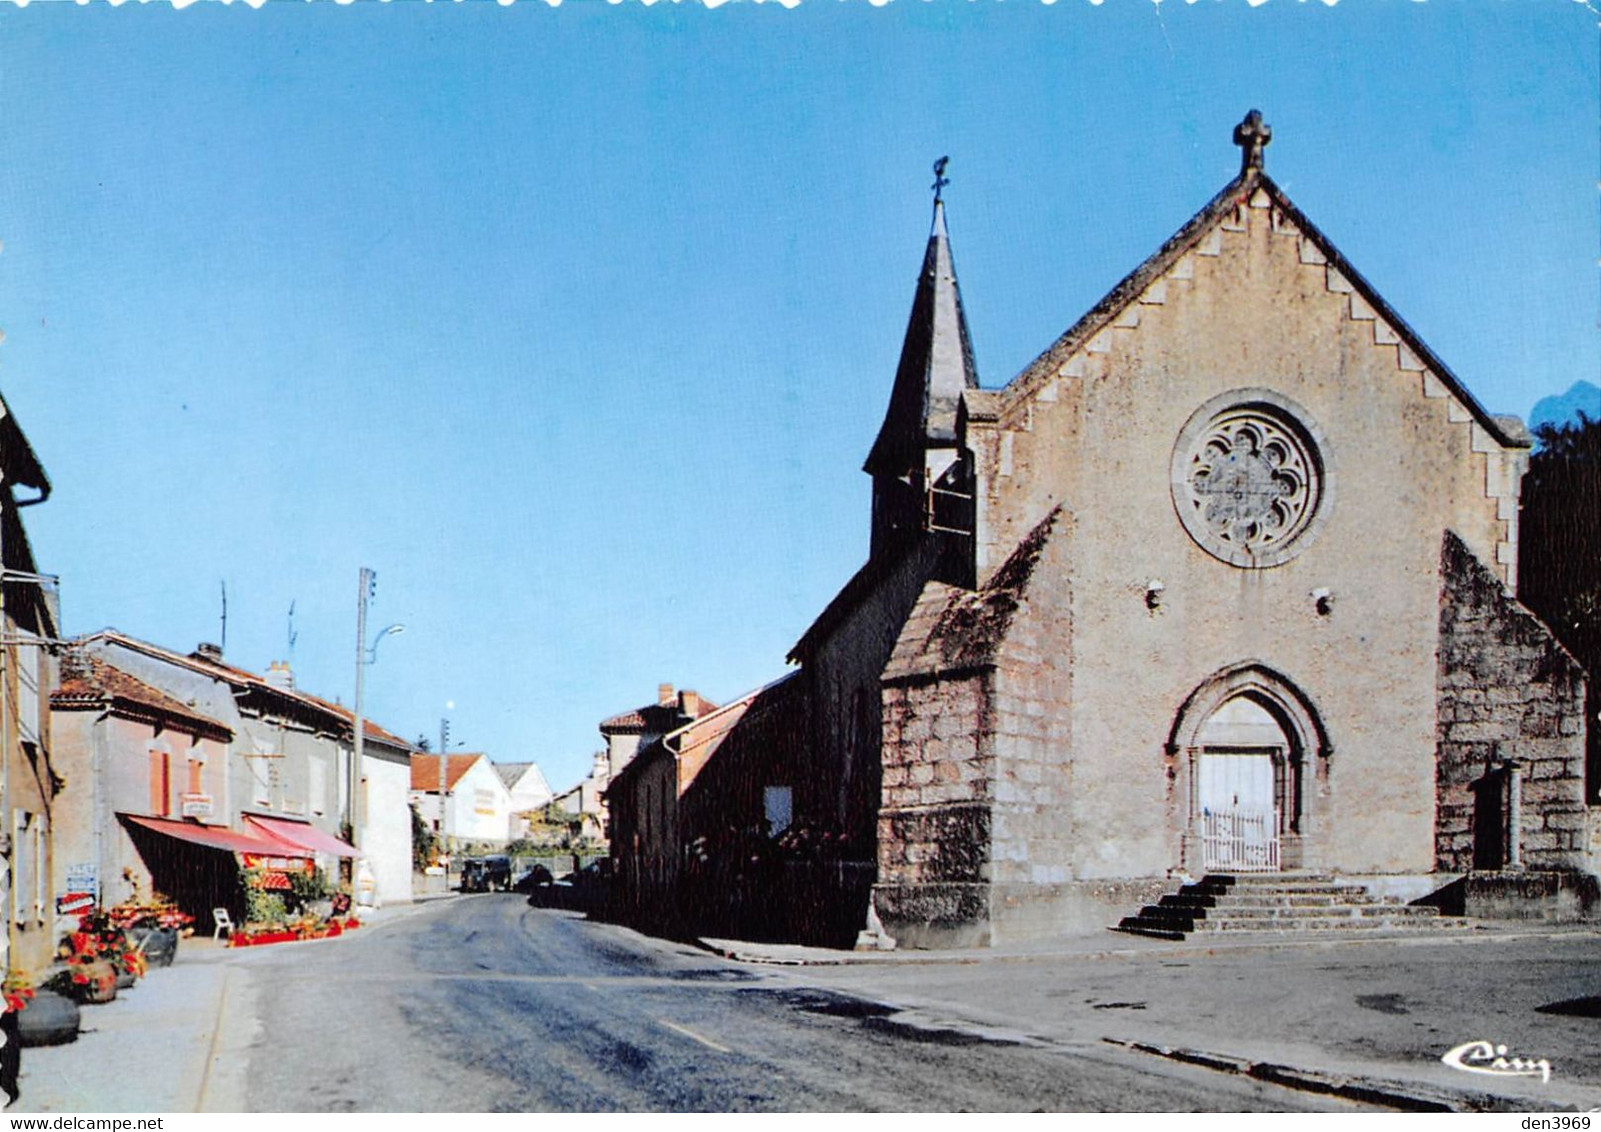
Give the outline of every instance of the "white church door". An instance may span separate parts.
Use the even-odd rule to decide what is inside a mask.
[[[1229,872],[1279,871],[1280,865],[1280,836],[1283,825],[1287,739],[1276,719],[1256,701],[1242,696],[1227,701],[1204,724],[1200,733],[1196,796],[1205,868],[1210,871]]]

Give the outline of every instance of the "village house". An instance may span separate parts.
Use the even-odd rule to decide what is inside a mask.
[[[46,699],[57,678],[56,644],[60,629],[56,578],[40,573],[19,510],[46,501],[51,484],[9,406],[0,398],[0,468],[5,482],[0,494],[0,561],[5,575],[0,583],[0,732],[0,852],[4,857],[5,876],[0,878],[8,966],[36,973],[53,959],[55,942],[52,890],[57,858],[53,850],[53,834],[65,779],[55,759]]]
[[[447,776],[441,796],[440,771],[441,755],[415,752],[411,757],[409,800],[428,828],[442,835],[450,847],[474,843],[504,846],[512,837],[513,810],[512,799],[505,782],[487,755],[480,753],[449,754],[445,768]]]
[[[528,829],[527,815],[542,809],[553,801],[554,795],[540,767],[534,762],[517,763],[495,763],[495,768],[506,787],[510,798],[510,809],[513,816],[511,833],[514,840],[526,836]]]
[[[1003,389],[981,389],[940,195],[885,420],[865,464],[873,483],[870,557],[795,646],[808,702],[808,749],[794,767],[796,819],[828,825],[842,840],[841,862],[871,870],[871,907],[903,945],[967,945],[1104,928],[1201,874],[1311,869],[1409,899],[1443,888],[1472,869],[1586,877],[1596,869],[1597,811],[1586,804],[1585,674],[1517,600],[1519,485],[1530,443],[1519,421],[1491,415],[1263,170],[1269,130],[1254,111],[1236,130],[1242,168],[1212,200]]]
[[[89,895],[106,905],[159,890],[206,923],[215,906],[239,911],[239,870],[300,871],[317,866],[336,879],[358,860],[351,879],[363,904],[410,901],[409,744],[367,720],[357,808],[359,849],[348,841],[346,785],[355,717],[349,710],[296,689],[288,664],[276,663],[262,676],[225,663],[214,645],[184,656],[109,629],[74,642],[66,680],[51,701],[52,715],[63,732],[62,759],[73,768],[74,790],[68,800],[71,856],[64,856],[63,895]]]
[[[611,782],[629,763],[637,752],[671,731],[716,709],[716,705],[691,690],[676,690],[670,682],[658,685],[658,701],[608,718],[598,726],[606,747],[595,753],[590,774],[576,785],[556,796],[555,802],[564,812],[583,817],[585,835],[605,839],[608,828],[606,793]]]
[[[613,912],[628,921],[656,931],[758,938],[785,938],[806,934],[806,928],[787,919],[791,908],[846,908],[817,864],[819,846],[812,844],[813,830],[794,825],[792,774],[804,730],[800,675],[794,672],[659,736],[639,750],[610,785],[606,797],[611,818],[610,855],[613,862]]]

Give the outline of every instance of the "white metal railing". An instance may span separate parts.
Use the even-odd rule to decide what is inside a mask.
[[[1218,811],[1205,810],[1202,814],[1202,833],[1204,861],[1206,869],[1232,872],[1274,872],[1280,869],[1280,846],[1276,817],[1271,811],[1226,809]]]

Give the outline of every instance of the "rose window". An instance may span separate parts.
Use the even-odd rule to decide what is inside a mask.
[[[1319,455],[1306,431],[1274,405],[1256,403],[1233,406],[1191,422],[1181,437],[1173,471],[1174,501],[1184,526],[1201,546],[1220,559],[1241,566],[1271,566],[1286,560],[1293,552],[1291,545],[1308,529],[1318,512],[1323,485]]]

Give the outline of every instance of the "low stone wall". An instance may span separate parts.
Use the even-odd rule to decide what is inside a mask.
[[[1469,873],[1462,881],[1463,912],[1470,917],[1495,920],[1528,920],[1564,923],[1601,920],[1601,884],[1594,875],[1548,872]]]
[[[1182,880],[1161,878],[1134,878],[1049,884],[1004,883],[926,884],[913,886],[877,885],[874,890],[875,906],[888,934],[903,948],[926,949],[980,947],[1088,936],[1107,936],[1110,945],[1116,939],[1106,933],[1124,917],[1180,888]]]

